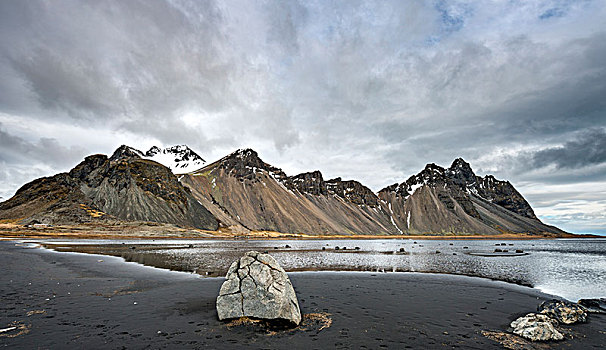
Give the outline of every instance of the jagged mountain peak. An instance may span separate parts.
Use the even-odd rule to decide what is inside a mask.
[[[462,188],[466,188],[472,190],[476,189],[478,182],[478,178],[471,168],[470,164],[465,161],[461,158],[456,158],[448,170],[448,176],[454,183]]]
[[[266,163],[261,159],[256,151],[252,149],[249,148],[239,149],[222,158],[217,162],[228,165],[241,164],[249,166],[253,166],[261,168],[265,168]]]
[[[292,190],[296,190],[302,193],[306,193],[314,195],[325,195],[328,193],[326,184],[323,178],[323,174],[318,170],[314,170],[316,171],[302,173],[289,177],[285,181],[285,185]]]
[[[263,172],[277,180],[281,181],[287,178],[286,174],[281,169],[264,162],[259,156],[257,152],[250,148],[240,149],[235,151],[200,170],[205,171],[216,168],[224,169],[226,171],[230,174],[238,178],[242,181],[247,180],[257,180],[257,174]]]
[[[186,145],[177,145],[169,147],[163,149],[157,146],[152,147],[142,156],[144,158],[155,161],[171,169],[174,174],[183,174],[192,172],[204,167],[206,161],[190,148]]]
[[[357,205],[367,205],[375,208],[378,204],[378,197],[370,189],[359,182],[354,180],[343,180],[339,177],[326,181],[326,185],[328,193],[336,195],[348,201]]]
[[[158,146],[153,146],[144,154],[147,156],[152,156],[162,151]]]
[[[472,169],[469,163],[467,162],[462,158],[456,158],[451,165],[449,169],[451,171],[467,172],[471,172],[473,173]]]
[[[132,147],[126,145],[122,145],[117,148],[109,159],[112,161],[115,161],[122,158],[141,158],[144,154],[140,151]]]
[[[315,171],[306,172],[295,175],[290,178],[309,178],[313,181],[324,181],[323,178],[321,171],[317,170],[313,170]]]
[[[425,165],[424,171],[436,172],[438,173],[442,173],[446,170],[444,168],[434,163],[429,163]]]
[[[241,158],[243,159],[251,157],[255,158],[253,157],[259,158],[258,153],[254,150],[250,148],[242,148],[244,149],[239,149],[231,153],[230,156]]]

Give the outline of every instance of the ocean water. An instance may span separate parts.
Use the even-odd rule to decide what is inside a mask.
[[[49,248],[61,251],[73,251],[120,256],[127,260],[157,267],[194,272],[204,276],[223,276],[231,263],[247,251],[254,250],[270,253],[286,271],[371,271],[383,273],[396,272],[422,272],[458,274],[481,277],[531,286],[544,292],[575,301],[581,298],[593,298],[606,297],[606,239],[509,240],[424,240],[391,239],[387,240],[213,240],[103,241],[93,240],[45,241]],[[482,256],[477,254],[493,253],[495,249],[512,251],[521,250],[524,255],[508,256]]]

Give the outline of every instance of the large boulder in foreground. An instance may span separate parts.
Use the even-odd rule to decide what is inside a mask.
[[[299,325],[301,318],[301,314],[296,295],[292,285],[286,273],[271,255],[250,251],[231,265],[226,276],[226,280],[221,287],[216,305],[218,314],[220,320],[248,317],[267,320],[286,321],[294,325]]]
[[[566,324],[571,324],[579,322],[587,322],[587,313],[585,308],[578,304],[570,302],[553,299],[541,303],[538,307],[539,312],[557,320],[561,323]]]
[[[511,326],[513,329],[513,333],[529,340],[534,341],[564,340],[564,336],[555,328],[559,323],[555,320],[544,314],[537,314],[531,313],[512,321]]]

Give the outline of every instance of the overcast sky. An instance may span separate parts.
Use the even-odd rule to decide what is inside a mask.
[[[7,199],[26,181],[68,170],[90,153],[110,153],[122,143],[144,150],[153,145],[187,144],[210,162],[243,146],[256,149],[264,160],[292,174],[319,169],[328,178],[339,176],[360,181],[375,190],[406,179],[431,161],[448,167],[455,157],[464,157],[479,175],[491,174],[511,181],[529,201],[541,219],[571,232],[606,232],[606,1],[298,1],[59,1],[0,0],[0,195]]]

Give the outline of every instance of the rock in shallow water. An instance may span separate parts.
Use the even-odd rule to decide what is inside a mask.
[[[271,255],[250,251],[231,265],[226,276],[226,280],[222,285],[216,304],[219,320],[247,317],[270,320],[285,320],[297,326],[301,320],[301,314],[296,295],[292,285],[286,273]]]
[[[539,312],[557,320],[561,323],[566,324],[571,324],[579,322],[587,322],[587,313],[585,308],[578,304],[570,302],[553,299],[541,303],[538,307]]]
[[[606,298],[601,298],[597,299],[579,299],[578,304],[586,308],[588,313],[599,313],[603,314],[606,313]]]
[[[543,314],[538,314],[530,313],[513,321],[510,326],[514,329],[513,333],[527,339],[534,341],[539,341],[560,340],[564,339],[563,335],[554,327],[559,323],[557,321]]]

